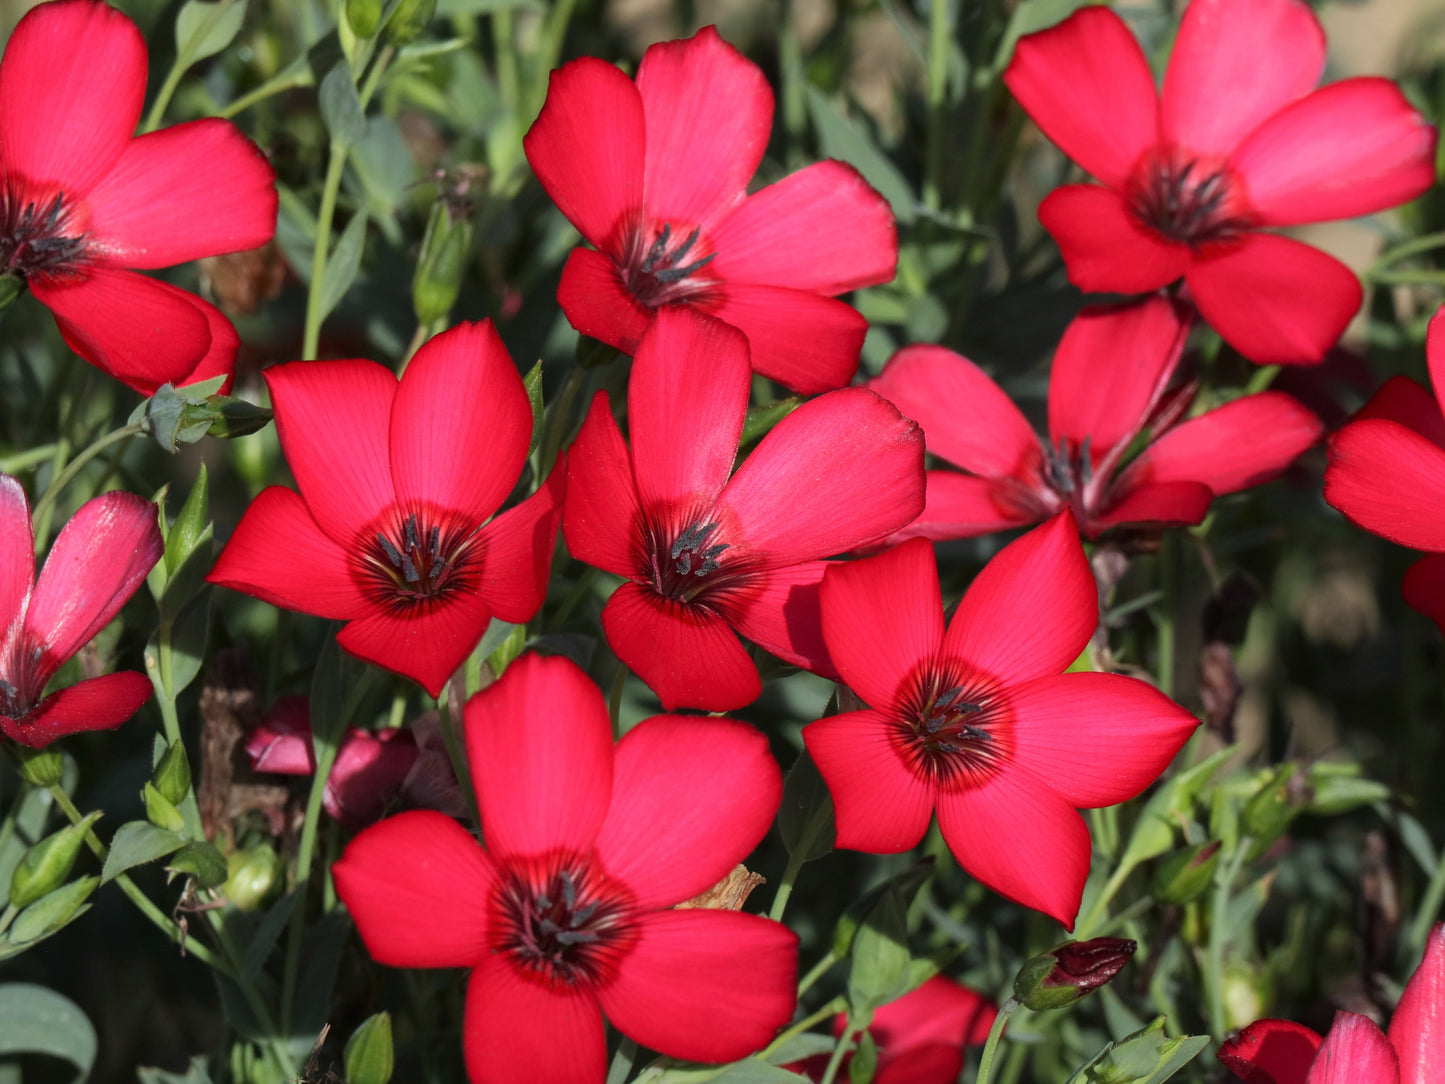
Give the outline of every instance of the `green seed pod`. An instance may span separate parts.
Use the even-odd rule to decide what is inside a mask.
[[[362,1023],[347,1042],[344,1053],[345,1077],[347,1084],[388,1084],[393,1074],[393,1048],[391,1022],[389,1013],[381,1012],[370,1017]]]
[[[381,22],[382,6],[381,0],[346,0],[345,9],[346,20],[352,31],[358,39],[369,39],[375,35]]]
[[[228,858],[228,878],[223,888],[224,895],[241,910],[253,910],[263,904],[277,880],[282,865],[274,850],[267,844],[232,853]]]
[[[73,868],[86,834],[101,814],[97,812],[89,815],[78,824],[62,829],[32,846],[23,856],[13,872],[9,892],[11,905],[22,909],[62,886]]]
[[[472,225],[465,214],[455,215],[445,200],[439,200],[432,208],[413,280],[413,304],[418,321],[423,324],[432,324],[447,316],[459,295],[472,235]]]

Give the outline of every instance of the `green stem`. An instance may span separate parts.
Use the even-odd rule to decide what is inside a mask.
[[[1000,1084],[1019,1084],[1029,1047],[1023,1044],[1013,1044],[1010,1048],[1008,1059],[1005,1065],[1002,1079]]]
[[[632,1069],[637,1053],[637,1045],[635,1041],[627,1037],[623,1036],[611,1062],[606,1079],[606,1084],[623,1084]]]
[[[807,1031],[817,1024],[833,1016],[847,1007],[847,998],[838,996],[814,1012],[783,1031],[765,1048],[756,1056],[764,1060],[790,1040]]]
[[[452,768],[467,800],[475,825],[481,826],[480,814],[467,760],[456,730],[450,710],[450,700],[443,689],[443,696],[438,702],[439,726]]]
[[[37,503],[32,514],[32,521],[38,524],[49,516],[52,507],[64,489],[87,463],[106,448],[120,441],[143,434],[149,430],[149,421],[142,421],[115,430],[98,439],[77,455],[54,480]],[[37,544],[41,543],[43,537],[37,534]]]
[[[839,959],[831,950],[819,960],[799,982],[797,995],[800,999]]]
[[[500,6],[492,15],[492,25],[498,86],[504,105],[516,110],[520,102],[520,84],[516,59],[513,14],[510,8]]]
[[[618,667],[611,688],[608,701],[608,708],[614,741],[620,740],[621,735],[620,718],[621,702],[628,671],[626,665],[619,662]]]
[[[224,106],[216,115],[224,119],[231,119],[247,109],[274,95],[314,84],[314,78],[308,67],[293,71],[289,68]]]
[[[1216,875],[1206,956],[1206,983],[1209,999],[1211,1033],[1217,1044],[1222,1042],[1227,1031],[1222,979],[1224,950],[1226,938],[1226,914],[1233,886],[1252,842],[1252,838],[1245,834],[1238,842],[1234,851],[1220,867]]]
[[[1130,904],[1117,914],[1111,917],[1093,936],[1104,936],[1112,934],[1130,921],[1147,912],[1156,902],[1153,897],[1146,895]]]
[[[151,133],[158,127],[183,75],[195,61],[192,44],[204,41],[219,20],[236,0],[221,0],[213,6],[202,24],[198,26],[186,43],[179,43],[176,58],[163,83],[141,130],[141,134]]]
[[[58,443],[49,443],[0,459],[0,473],[4,473],[14,475],[53,456],[58,449]]]
[[[1162,596],[1158,607],[1156,620],[1159,688],[1168,697],[1173,698],[1175,682],[1175,632],[1177,599],[1175,598],[1177,553],[1176,539],[1173,534],[1165,534],[1159,553],[1159,587]]]
[[[3,933],[9,926],[19,912],[19,908],[12,904],[6,906],[4,913],[0,913],[0,933]]]
[[[1423,951],[1431,928],[1445,900],[1445,856],[1442,856],[1436,866],[1411,925],[1408,936],[1407,944],[1412,957],[1418,957]]]
[[[1445,285],[1445,270],[1408,270],[1397,272],[1378,272],[1372,275],[1362,276],[1368,284],[1378,286],[1405,285]]]
[[[1089,912],[1076,928],[1073,935],[1078,941],[1087,940],[1096,935],[1093,931],[1106,913],[1107,906],[1117,893],[1133,870],[1134,865],[1120,865],[1108,880],[1091,906]]]
[[[990,1084],[1001,1041],[1008,1019],[1020,1004],[1016,998],[1010,996],[1002,1006],[991,1027],[982,1053],[979,1070],[975,1084]]]
[[[349,149],[349,144],[333,139],[330,144],[328,163],[317,220],[310,281],[308,290],[303,337],[302,359],[315,360],[318,352],[320,326],[323,318],[322,299],[331,231],[341,179]]]
[[[801,848],[799,852],[790,856],[769,913],[769,917],[775,921],[781,921],[793,889],[794,884],[799,872],[807,860]]]
[[[1362,278],[1368,281],[1374,281],[1379,273],[1385,268],[1410,257],[1441,247],[1445,247],[1445,232],[1438,232],[1419,237],[1390,249],[1383,253],[1364,271]]]
[[[555,463],[569,429],[572,407],[587,378],[587,371],[578,366],[571,373],[559,397],[547,410],[544,422],[542,438],[539,443],[536,477],[540,479],[546,478]]]
[[[843,1033],[839,1036],[835,1045],[824,1073],[820,1080],[820,1084],[833,1084],[841,1068],[843,1060],[853,1045],[854,1038],[862,1029],[856,1026],[851,1012]]]
[[[172,677],[173,667],[171,644],[172,622],[163,610],[158,630],[157,673],[151,675],[168,745],[174,745],[182,741]],[[204,840],[205,836],[201,820],[196,790],[192,787],[188,789],[179,807],[185,821],[188,837],[194,840]]]
[[[929,27],[927,81],[927,107],[928,111],[925,177],[923,187],[923,199],[926,206],[935,210],[940,207],[940,185],[942,169],[946,114],[947,72],[948,46],[951,38],[948,16],[948,0],[931,0]]]

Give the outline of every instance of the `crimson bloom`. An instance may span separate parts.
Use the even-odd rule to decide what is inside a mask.
[[[898,255],[891,207],[853,168],[835,160],[820,161],[750,195],[746,188],[761,161],[771,132],[774,98],[762,72],[707,26],[691,39],[654,44],[645,52],[634,82],[615,67],[597,58],[580,58],[553,72],[544,108],[523,142],[526,154],[542,186],[595,250],[574,249],[564,269],[557,299],[574,328],[632,354],[655,313],[672,305],[699,308],[743,330],[750,341],[754,369],[805,395],[841,387],[855,374],[867,321],[835,295],[892,279]]]
[[[273,170],[257,148],[228,121],[204,118],[133,139],[148,83],[145,41],[132,20],[98,0],[59,0],[35,7],[18,23],[0,64],[0,274],[21,279],[55,317],[62,334],[75,353],[146,395],[165,382],[180,383],[231,372],[238,341],[228,321],[213,307],[185,291],[127,269],[154,269],[265,244],[274,235],[277,204]]]
[[[114,728],[129,719],[152,694],[151,681],[141,673],[125,671],[85,680],[45,696],[44,690],[57,671],[120,611],[161,556],[163,547],[154,504],[127,492],[110,492],[84,503],[59,533],[37,581],[34,566],[34,543],[28,501],[18,480],[0,474],[0,733],[23,745],[38,749],[65,735],[81,731]]]
[[[530,620],[544,599],[565,482],[564,472],[556,469],[533,496],[489,521],[516,483],[528,453],[533,415],[522,380],[490,322],[462,324],[432,339],[418,351],[400,381],[389,369],[369,360],[298,361],[265,369],[283,451],[300,492],[274,486],[263,491],[247,510],[207,579],[286,608],[346,622],[337,642],[354,656],[414,679],[434,697],[479,641],[493,615],[514,623]]]
[[[1387,1037],[1370,1018],[1351,1012],[1339,1011],[1327,1036],[1322,1037],[1310,1029],[1290,1021],[1266,1019],[1250,1025],[1222,1045],[1217,1057],[1247,1084],[1436,1084],[1445,1065],[1445,925],[1437,925],[1430,935],[1423,960],[1407,984],[1391,1020]]]
[[[667,711],[682,706],[721,712],[747,705],[762,692],[757,669],[732,630],[793,664],[831,675],[819,628],[816,590],[828,565],[820,559],[884,537],[912,520],[923,506],[923,442],[917,427],[871,391],[853,387],[818,396],[779,422],[730,478],[751,396],[747,341],[738,330],[685,308],[661,309],[639,344],[630,376],[627,413],[632,449],[623,440],[605,393],[598,393],[569,457],[569,494],[562,527],[569,549],[580,560],[628,579],[603,607],[602,626],[613,651],[657,693]]]
[[[469,1075],[477,1084],[601,1084],[607,1074],[603,1016],[637,1043],[674,1057],[713,1062],[735,1060],[766,1044],[795,1007],[796,934],[767,918],[731,911],[671,908],[719,882],[763,838],[781,801],[781,776],[762,734],[731,719],[655,717],[633,727],[615,747],[602,694],[571,661],[528,654],[513,663],[498,682],[470,700],[465,709],[466,742],[480,807],[486,847],[452,819],[427,810],[402,813],[360,833],[333,868],[337,886],[371,955],[392,967],[471,967],[463,1035]]]
[[[961,538],[1039,522],[1068,507],[1084,533],[1091,538],[1120,525],[1198,524],[1214,498],[1273,479],[1322,435],[1322,425],[1311,412],[1287,394],[1271,391],[1245,396],[1183,422],[1196,384],[1173,385],[1191,318],[1181,304],[1156,296],[1132,305],[1086,308],[1068,327],[1055,355],[1049,384],[1047,441],[1036,436],[1029,422],[997,384],[972,362],[940,346],[906,346],[869,385],[921,424],[929,452],[962,470],[928,470],[926,509],[899,537]]]
[[[1196,718],[1142,680],[1108,673],[1062,673],[1083,652],[1098,622],[1098,592],[1069,513],[1065,512],[1002,549],[973,581],[946,629],[932,546],[917,538],[877,556],[830,567],[821,587],[823,634],[838,673],[870,708],[822,719],[804,727],[804,740],[835,801],[837,846],[874,853],[899,853],[919,843],[936,808],[943,837],[960,864],[985,885],[1072,928],[1090,867],[1090,837],[1078,810],[1130,800],[1159,775],[1198,724]]]
[[[1304,0],[1191,0],[1183,18],[1160,95],[1145,56],[1119,16],[1105,7],[1087,6],[1051,29],[1021,38],[1004,79],[1018,101],[1052,141],[1103,184],[1059,187],[1039,207],[1039,219],[1061,247],[1071,281],[1087,292],[1146,293],[1183,277],[1204,318],[1243,355],[1259,363],[1315,363],[1334,344],[1360,305],[1361,287],[1350,269],[1314,247],[1260,229],[1355,217],[1417,198],[1433,184],[1436,134],[1390,80],[1351,78],[1314,90],[1326,58],[1326,38]]]

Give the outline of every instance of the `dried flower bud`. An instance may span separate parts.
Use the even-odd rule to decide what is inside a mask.
[[[1015,995],[1022,1004],[1035,1011],[1065,1007],[1081,999],[1092,991],[1109,982],[1122,968],[1137,949],[1137,943],[1127,939],[1103,937],[1081,942],[1071,941],[1029,960],[1019,972],[1014,985]]]
[[[738,864],[716,885],[695,897],[675,905],[678,910],[696,908],[740,911],[754,888],[766,881],[761,875],[750,871],[742,864]]]

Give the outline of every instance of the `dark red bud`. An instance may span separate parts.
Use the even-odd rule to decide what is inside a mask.
[[[1125,965],[1136,950],[1136,942],[1126,939],[1102,937],[1080,942],[1068,942],[1028,961],[1015,979],[1015,996],[1030,1009],[1039,1010],[1065,1007],[1110,981]]]

